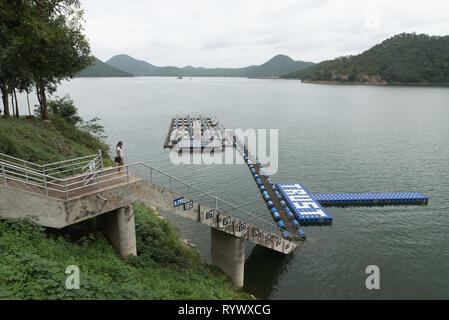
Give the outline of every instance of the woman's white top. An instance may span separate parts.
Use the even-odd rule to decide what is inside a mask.
[[[123,159],[124,156],[123,153],[122,149],[118,146],[117,147],[116,152],[118,157],[121,157]]]

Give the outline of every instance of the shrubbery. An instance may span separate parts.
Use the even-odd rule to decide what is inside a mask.
[[[86,221],[58,231],[45,229],[27,220],[0,220],[0,299],[187,299],[248,299],[249,296],[238,291],[224,274],[200,260],[198,253],[183,245],[178,234],[170,223],[160,218],[142,205],[136,203],[136,229],[138,256],[127,260],[121,259],[116,251],[96,228],[95,219]],[[67,275],[65,271],[68,265],[77,265],[81,270],[79,290],[68,290],[65,286]]]

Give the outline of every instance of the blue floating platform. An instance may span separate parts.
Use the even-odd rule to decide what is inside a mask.
[[[330,224],[333,220],[332,216],[323,208],[319,202],[315,200],[309,192],[299,183],[290,183],[288,184],[278,184],[276,185],[280,193],[294,214],[301,225],[312,224]]]
[[[350,193],[328,194],[311,194],[312,198],[321,204],[330,206],[335,205],[339,206],[350,205],[383,205],[406,204],[428,204],[428,197],[418,192],[389,192],[387,193]]]

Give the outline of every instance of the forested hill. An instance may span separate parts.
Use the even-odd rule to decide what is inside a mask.
[[[315,64],[311,62],[296,61],[285,55],[277,55],[265,63],[252,69],[247,72],[246,76],[251,77],[279,77],[288,72],[300,70],[311,66]]]
[[[164,67],[156,66],[144,61],[136,59],[128,55],[123,54],[112,57],[106,63],[122,71],[134,74],[136,76],[179,76],[202,77],[278,77],[285,73],[301,69],[314,64],[310,62],[295,61],[289,57],[284,55],[277,55],[265,63],[259,66],[255,65],[239,68],[208,68],[187,66],[182,68],[172,66]]]
[[[83,70],[74,75],[76,77],[133,77],[133,74],[121,71],[108,64],[105,63],[94,57],[94,60],[92,64]]]
[[[423,34],[411,34],[403,33],[389,39],[356,56],[343,57],[321,63],[304,72],[293,73],[285,76],[291,78],[296,76],[302,78],[303,82],[331,82],[354,83],[399,84],[449,84],[449,36],[430,36]]]

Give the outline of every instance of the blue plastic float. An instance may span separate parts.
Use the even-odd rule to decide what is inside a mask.
[[[329,214],[310,194],[300,183],[292,183],[288,184],[276,184],[279,192],[294,214],[300,225],[309,224],[327,224],[332,223],[333,218]]]
[[[359,205],[382,204],[401,204],[399,203],[408,204],[406,203],[415,204],[427,204],[429,200],[427,196],[417,192],[390,192],[388,193],[350,193],[328,194],[311,194],[312,198],[324,205],[354,205],[361,204]]]
[[[281,229],[285,229],[285,225],[281,219],[279,222],[278,220],[278,225]]]
[[[284,239],[289,240],[291,240],[291,236],[289,232],[287,231],[283,231],[282,234]]]

